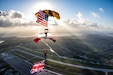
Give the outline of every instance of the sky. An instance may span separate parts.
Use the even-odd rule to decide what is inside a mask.
[[[101,28],[112,28],[113,26],[113,0],[0,0],[0,9],[1,13],[0,20],[0,26],[3,27],[17,26],[19,25],[23,26],[36,25],[36,19],[34,15],[40,9],[49,9],[57,11],[60,14],[63,24],[69,25],[73,27],[73,26],[77,28],[77,27],[88,28],[86,27]],[[62,24],[61,22],[53,21],[56,24]],[[6,14],[8,13],[7,17],[6,15],[4,17],[3,11]]]

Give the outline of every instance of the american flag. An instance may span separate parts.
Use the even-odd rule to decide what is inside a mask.
[[[30,72],[31,74],[36,73],[38,73],[44,71],[45,64],[45,60],[43,60],[39,62],[34,64],[32,67],[31,71]]]
[[[48,17],[43,11],[39,11],[38,14],[37,21],[36,22],[44,26],[47,26],[48,24]]]

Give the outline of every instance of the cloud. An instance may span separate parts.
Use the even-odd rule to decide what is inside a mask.
[[[101,12],[104,12],[104,9],[102,8],[97,9]]]
[[[89,13],[92,14],[90,15],[96,18],[100,18],[100,17],[97,13],[93,12]]]
[[[26,18],[22,12],[13,10],[11,10],[7,12],[3,11],[0,11],[0,27],[4,27],[17,26],[24,26],[35,25],[39,25],[37,24],[36,23],[34,19]]]
[[[37,26],[40,24],[36,23],[36,18],[29,18],[25,17],[23,13],[19,11],[11,10],[7,12],[3,11],[0,11],[0,27],[7,27],[22,26]],[[81,28],[79,27],[84,28],[91,28],[89,27],[95,28],[99,28],[103,26],[101,26],[97,23],[90,20],[84,17],[82,13],[80,12],[78,12],[75,17],[75,19],[71,20],[73,19],[62,20],[64,21],[61,20],[60,22],[56,19],[52,17],[49,17],[49,22],[48,20],[49,24],[50,27],[50,25],[54,26],[63,25],[61,24],[66,25],[73,27],[76,27]],[[93,12],[90,13],[95,17],[99,17],[99,15]]]
[[[19,11],[11,10],[7,12],[3,11],[0,10],[0,27],[4,27],[17,26],[33,26],[31,25],[36,26],[41,25],[37,23],[36,22],[36,18],[31,18],[25,17],[23,13]],[[57,21],[55,21],[57,20],[52,17],[49,17],[49,19],[48,23],[51,25],[58,25]]]
[[[57,21],[59,19],[57,19],[53,17],[49,17],[48,24],[54,26],[59,25]]]
[[[26,18],[22,12],[13,10],[11,10],[7,12],[1,11],[0,12],[0,27],[4,27],[19,26],[37,26],[38,24],[36,22],[36,18],[34,19]],[[69,25],[69,26],[82,27],[98,27],[97,23],[91,21],[83,17],[83,14],[80,12],[79,11],[76,15],[76,18],[78,18],[74,20],[68,19],[69,20],[64,20],[63,23]],[[49,25],[53,25],[54,26],[59,25],[59,23],[55,18],[51,17],[49,17],[49,22],[48,20]]]
[[[36,18],[34,19],[26,18],[22,12],[12,10],[8,12],[5,12],[1,11],[0,16],[0,38],[1,36],[6,37],[37,37],[37,34],[39,34],[39,32],[44,32],[44,29],[41,29],[42,26],[38,26],[38,24],[36,22]],[[49,33],[50,31],[53,35],[54,37],[54,35],[57,36],[67,36],[76,35],[80,33],[78,32],[84,33],[86,32],[87,33],[89,32],[90,33],[97,29],[98,30],[100,30],[100,26],[102,29],[102,26],[101,26],[97,23],[90,20],[84,17],[82,13],[80,12],[78,12],[75,17],[75,19],[71,20],[73,19],[62,20],[64,21],[60,20],[61,21],[54,19],[56,18],[49,18],[49,26],[52,25],[54,25],[49,28]],[[63,26],[60,26],[61,25]]]
[[[70,25],[68,26],[80,27],[84,27],[85,28],[90,27],[99,28],[99,25],[98,27],[97,23],[94,22],[83,17],[83,14],[80,12],[79,11],[76,15],[77,19],[73,20],[68,19],[63,21],[65,22],[63,23]]]
[[[20,11],[11,10],[7,12],[3,11],[0,10],[0,17],[13,18],[22,18],[23,17],[23,13],[19,12]]]
[[[23,13],[22,13],[18,11],[10,10],[9,12],[9,16],[12,18],[22,18],[23,17]]]
[[[0,37],[35,37],[35,33],[37,28],[37,26],[35,30],[33,27],[34,26],[25,26],[27,27],[23,26],[16,26],[14,27],[0,27]],[[38,31],[38,30],[37,29],[37,31]]]

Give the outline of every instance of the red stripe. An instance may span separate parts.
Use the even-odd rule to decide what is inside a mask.
[[[33,65],[31,71],[30,70],[31,74],[32,74],[36,72],[39,73],[37,72],[44,71],[45,64],[45,60],[42,61],[40,61],[40,62]]]
[[[45,19],[46,15],[44,12],[40,11],[38,17],[37,21],[35,21],[44,26],[46,26],[48,25],[48,23]]]

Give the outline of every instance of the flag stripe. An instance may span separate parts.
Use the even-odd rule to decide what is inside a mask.
[[[36,72],[37,73],[43,71],[44,71],[45,64],[45,60],[41,61],[33,65],[31,70],[30,73],[32,74]]]
[[[47,20],[48,22],[48,17],[43,11],[39,11],[38,13],[38,17],[36,22],[44,26],[47,26],[48,24]]]

